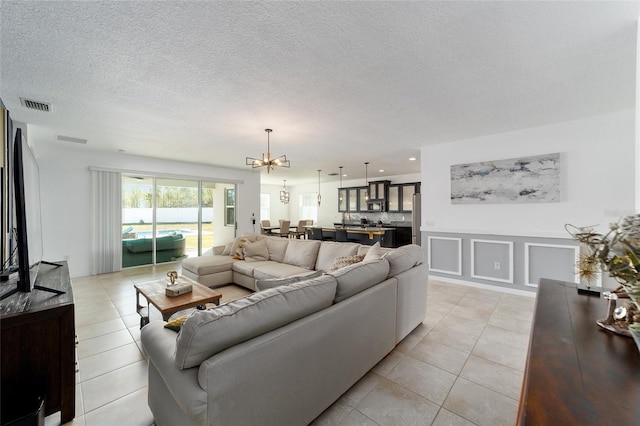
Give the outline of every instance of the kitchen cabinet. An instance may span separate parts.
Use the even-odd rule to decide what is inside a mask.
[[[388,190],[388,194],[387,212],[399,212],[401,207],[400,200],[400,195],[401,185],[389,185]]]
[[[412,200],[414,194],[420,192],[420,182],[413,182],[415,183],[393,184],[389,185],[387,191],[387,212],[412,212],[413,205]]]
[[[419,187],[420,183],[411,183],[407,184],[403,184],[401,188],[401,202],[402,200],[401,209],[402,212],[411,212],[413,208],[412,198],[415,193],[419,192]]]
[[[349,188],[347,189],[348,199],[348,212],[358,212],[358,189],[356,188]]]
[[[369,201],[386,201],[387,193],[387,188],[391,181],[386,180],[384,181],[377,181],[369,182]]]
[[[353,213],[364,212],[412,212],[412,197],[414,193],[420,192],[420,182],[397,184],[390,184],[390,180],[369,182],[368,186],[342,188],[338,188],[338,212],[345,212]]]
[[[347,188],[339,188],[338,191],[338,198],[339,196],[338,205],[338,211],[341,212],[347,212],[348,210],[348,197]]]
[[[361,212],[365,212],[369,211],[368,208],[367,191],[368,187],[359,187],[358,190],[358,198],[359,202],[358,211]]]

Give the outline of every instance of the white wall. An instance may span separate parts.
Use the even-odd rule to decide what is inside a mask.
[[[35,154],[40,166],[44,259],[52,261],[61,260],[68,256],[71,275],[76,276],[90,275],[92,269],[91,236],[91,223],[92,217],[89,167],[93,166],[127,170],[132,170],[154,174],[167,174],[203,177],[224,180],[241,180],[245,182],[238,185],[236,214],[237,212],[238,234],[252,231],[251,212],[259,213],[260,174],[252,172],[204,165],[156,159],[109,152],[91,152],[82,146],[78,147],[60,142],[49,141],[34,145]]]
[[[623,216],[635,213],[636,195],[635,111],[631,110],[584,119],[425,147],[421,149],[422,191],[422,230],[436,232],[494,233],[512,235],[530,235],[568,237],[563,227],[567,223],[582,226],[601,224],[605,226]],[[561,160],[561,201],[556,203],[472,205],[452,205],[450,199],[450,165],[544,154],[559,152]]]

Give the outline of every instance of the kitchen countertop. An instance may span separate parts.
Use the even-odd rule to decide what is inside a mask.
[[[387,231],[395,231],[395,228],[391,227],[387,227],[369,226],[366,227],[360,226],[347,225],[342,228],[348,231],[362,231],[366,232]],[[327,230],[335,230],[337,226],[325,226],[317,225],[312,228],[321,228]],[[339,226],[337,229],[341,229]]]
[[[411,228],[412,226],[411,222],[405,222],[383,222],[382,227],[390,227],[394,228],[401,227],[407,227]],[[366,225],[364,225],[359,222],[351,221],[353,222],[345,222],[344,225],[346,227],[371,227],[369,228],[377,227],[375,222],[371,222]],[[334,222],[334,225],[337,226],[343,225],[342,222]]]

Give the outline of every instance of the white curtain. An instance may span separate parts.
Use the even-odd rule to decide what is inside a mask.
[[[99,274],[120,271],[122,263],[122,225],[121,220],[122,208],[121,203],[122,197],[121,174],[117,172],[91,170],[92,202],[93,221],[92,226],[93,274]]]

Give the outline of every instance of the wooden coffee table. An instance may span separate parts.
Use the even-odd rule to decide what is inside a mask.
[[[182,283],[186,282],[192,284],[192,291],[182,295],[171,297],[166,296],[165,291],[168,280],[168,278],[134,284],[136,291],[136,310],[140,314],[141,318],[140,324],[141,328],[149,322],[149,312],[148,305],[150,304],[157,308],[162,315],[163,320],[167,321],[172,314],[178,311],[189,308],[196,307],[200,309],[205,309],[205,303],[212,303],[219,305],[222,294],[186,277],[182,276],[177,280]],[[147,300],[147,307],[140,304],[140,294]]]

